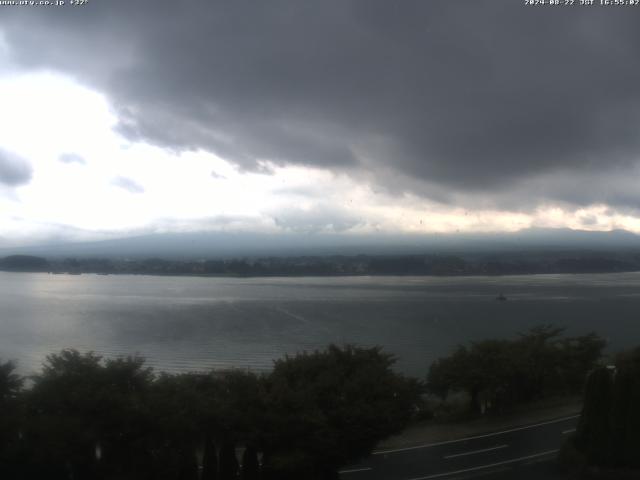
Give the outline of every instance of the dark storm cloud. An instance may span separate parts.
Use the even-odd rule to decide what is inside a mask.
[[[450,201],[460,193],[510,200],[512,195],[495,195],[504,190],[522,192],[517,203],[533,203],[562,197],[574,178],[615,170],[622,179],[637,162],[640,154],[640,10],[631,8],[528,7],[519,1],[332,1],[208,2],[101,1],[83,8],[37,9],[7,9],[0,21],[16,62],[22,66],[59,68],[108,93],[119,114],[121,131],[133,138],[140,138],[173,148],[207,148],[246,168],[255,168],[262,160],[348,170],[354,175],[363,174],[386,187]],[[628,192],[595,183],[584,191],[585,201],[608,196],[624,197]],[[529,179],[569,171],[553,189],[525,186]]]
[[[0,184],[11,187],[29,183],[32,175],[32,166],[25,160],[17,155],[2,149],[0,149]]]
[[[76,163],[81,165],[85,165],[86,164],[86,160],[80,155],[73,153],[64,153],[58,157],[59,161],[63,163],[70,164]]]
[[[131,193],[141,194],[145,191],[143,187],[133,180],[129,178],[121,176],[119,176],[112,179],[111,184],[115,186],[123,189]]]

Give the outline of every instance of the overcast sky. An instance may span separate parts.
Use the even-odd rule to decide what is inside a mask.
[[[527,7],[522,0],[401,1],[350,0],[226,1],[90,0],[85,6],[0,6],[0,246],[49,240],[88,239],[153,232],[213,230],[363,234],[387,233],[509,231],[532,227],[564,227],[595,230],[626,229],[640,233],[640,7]]]

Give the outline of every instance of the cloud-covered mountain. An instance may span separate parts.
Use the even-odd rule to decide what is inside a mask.
[[[27,254],[54,257],[169,258],[223,258],[243,256],[255,257],[262,256],[389,254],[399,255],[452,253],[470,255],[481,253],[508,253],[534,251],[562,251],[566,252],[640,250],[640,236],[624,231],[601,232],[576,231],[565,229],[532,229],[510,234],[478,234],[392,235],[286,234],[219,233],[213,232],[147,235],[93,242],[60,243],[18,248],[0,248],[0,256],[15,254]]]

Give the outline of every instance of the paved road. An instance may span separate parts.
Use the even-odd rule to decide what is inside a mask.
[[[379,451],[360,464],[348,467],[340,472],[342,480],[429,480],[433,479],[450,480],[480,476],[484,478],[499,479],[551,478],[550,460],[554,459],[566,436],[574,431],[579,416],[571,416],[498,432],[449,441],[393,450]]]

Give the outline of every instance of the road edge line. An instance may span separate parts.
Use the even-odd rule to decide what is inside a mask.
[[[408,480],[426,480],[464,473],[485,469],[505,465],[535,458],[538,458],[543,456],[557,453],[560,449],[552,450],[513,459],[486,465],[479,466],[455,471],[447,472],[425,476],[412,478]]]
[[[426,448],[450,444],[494,436],[528,429],[551,424],[557,423],[581,417],[579,414],[574,415],[557,419],[534,424],[491,433],[484,434],[445,441],[408,447],[376,451],[372,452],[372,455],[380,455]]]
[[[449,455],[442,457],[445,459],[450,459],[465,456],[493,451],[500,449],[508,448],[510,446],[506,444],[472,451]]]

